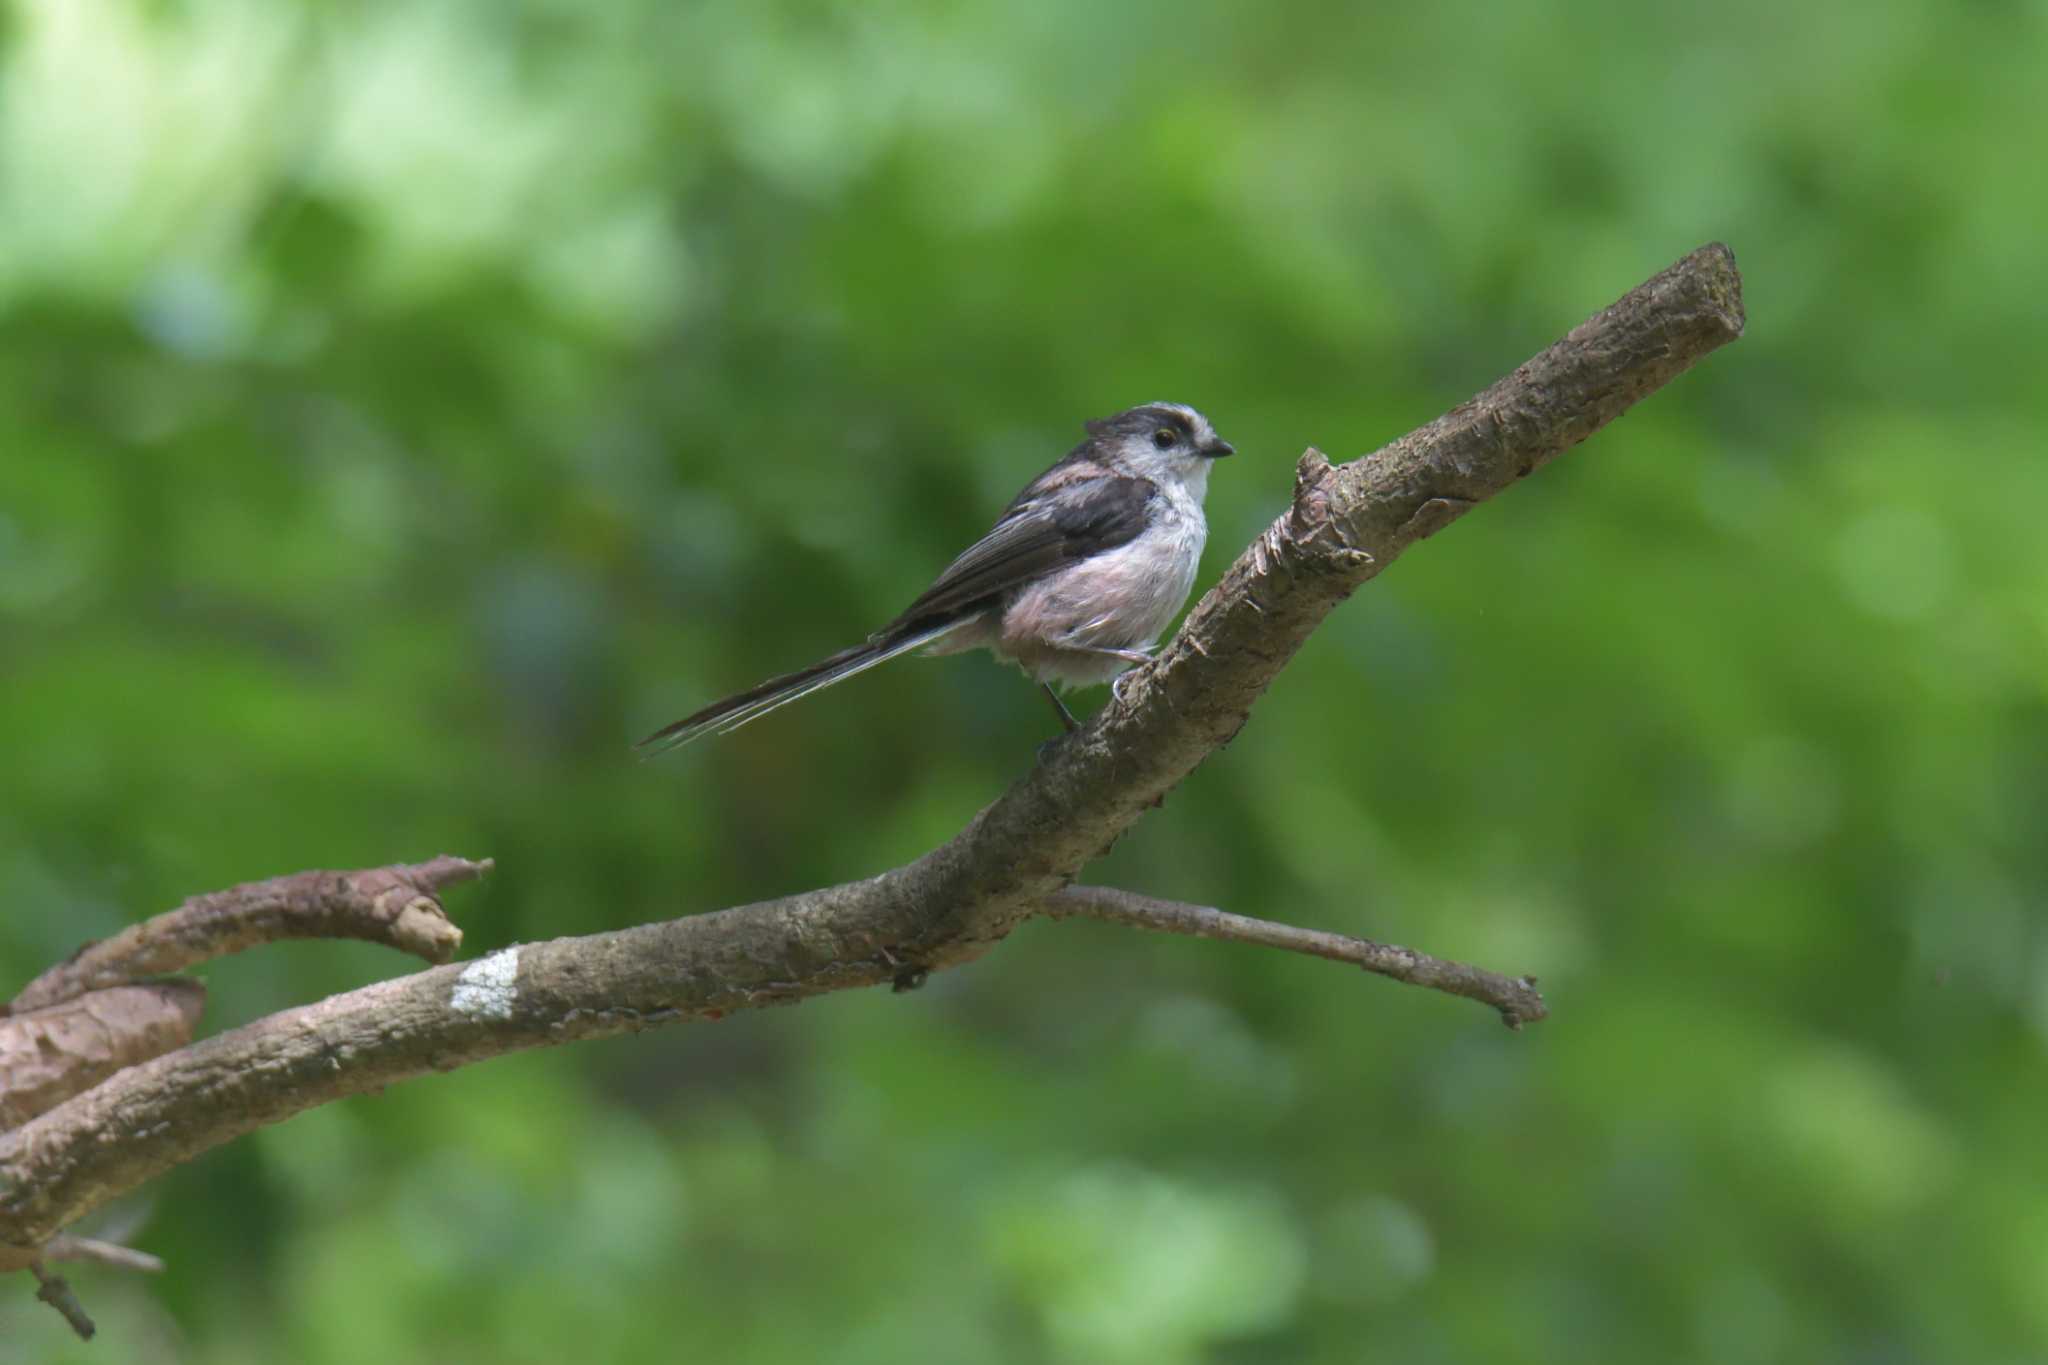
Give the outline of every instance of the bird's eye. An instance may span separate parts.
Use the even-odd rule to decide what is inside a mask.
[[[1178,434],[1174,429],[1163,427],[1155,431],[1153,439],[1156,446],[1162,450],[1169,449],[1175,445],[1179,438]]]

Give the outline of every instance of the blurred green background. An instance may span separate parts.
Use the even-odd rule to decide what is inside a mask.
[[[6,982],[191,892],[282,872],[462,854],[500,860],[491,882],[450,896],[471,950],[673,916],[872,874],[942,841],[1028,765],[1050,719],[1029,685],[979,656],[900,664],[652,766],[629,759],[628,741],[713,697],[857,640],[898,608],[1093,416],[1157,397],[1196,403],[1242,451],[1215,478],[1205,587],[1283,503],[1303,445],[1352,458],[1438,414],[1693,246],[1725,238],[1746,271],[1750,333],[1568,459],[1423,547],[1337,613],[1224,751],[1087,876],[1539,974],[1556,1015],[1518,1037],[1481,1009],[1296,957],[1077,924],[1031,924],[991,957],[905,998],[876,992],[488,1065],[327,1108],[208,1155],[114,1212],[171,1265],[161,1280],[76,1272],[104,1336],[80,1347],[21,1277],[0,1286],[0,1361],[1463,1362],[2048,1361],[2048,839],[2048,495],[2041,4],[1274,4],[605,3],[289,4],[274,0],[39,0],[9,6],[0,37],[0,963]],[[209,1029],[411,968],[380,949],[306,943],[216,965]]]

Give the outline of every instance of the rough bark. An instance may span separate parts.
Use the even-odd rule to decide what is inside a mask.
[[[17,1013],[42,1008],[91,990],[126,983],[139,977],[170,974],[265,943],[296,938],[349,938],[382,943],[435,963],[449,961],[461,944],[462,933],[443,913],[434,896],[444,886],[483,875],[491,864],[444,856],[423,863],[350,872],[310,871],[242,885],[189,899],[180,906],[102,940],[90,943],[28,984],[1,1013]]]
[[[99,989],[45,1007],[0,1018],[0,1130],[8,1129],[95,1085],[120,1070],[189,1043],[204,1006],[205,988],[196,981],[178,979]]]

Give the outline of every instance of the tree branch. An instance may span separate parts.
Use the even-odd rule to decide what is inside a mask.
[[[348,938],[383,943],[435,963],[447,962],[461,945],[462,933],[444,914],[435,896],[446,886],[483,876],[492,865],[443,855],[423,863],[348,872],[311,871],[245,884],[189,899],[179,907],[86,946],[24,987],[5,1012],[18,1013],[46,1007],[89,991],[174,972],[271,942],[305,938]]]
[[[120,1070],[189,1043],[205,1003],[205,987],[195,980],[173,979],[92,991],[50,1006],[0,1018],[0,1131],[10,1128],[93,1086]]]
[[[121,1244],[104,1240],[60,1234],[41,1248],[41,1259],[46,1262],[87,1262],[109,1267],[147,1273],[161,1273],[166,1265],[159,1257]]]
[[[1060,893],[1082,868],[1245,724],[1253,703],[1332,608],[1411,545],[1541,466],[1742,331],[1740,283],[1731,254],[1719,245],[1702,248],[1617,301],[1470,402],[1370,456],[1336,468],[1313,450],[1299,462],[1292,506],[1247,549],[1155,662],[1136,671],[1090,726],[1048,747],[1039,765],[940,849],[873,878],[767,902],[607,933],[511,948],[465,965],[438,967],[283,1013],[139,1064],[0,1137],[0,1270],[100,1204],[209,1147],[322,1102],[515,1050],[613,1034],[894,980],[973,959]]]
[[[37,1298],[57,1310],[66,1320],[81,1339],[91,1340],[96,1332],[96,1326],[64,1277],[47,1272],[39,1262],[30,1263],[29,1269],[39,1284]]]
[[[1494,972],[1401,947],[1103,887],[1070,886],[1048,898],[1043,913],[1053,919],[1083,917],[1169,933],[1260,945],[1347,963],[1399,981],[1478,1001],[1496,1009],[1509,1028],[1519,1030],[1524,1023],[1540,1021],[1549,1013],[1532,977],[1511,978]]]
[[[62,1261],[88,1262],[116,1268],[158,1274],[166,1268],[161,1258],[118,1244],[96,1239],[61,1235],[52,1239],[40,1249],[37,1259],[27,1264],[38,1285],[37,1298],[59,1312],[80,1338],[90,1341],[96,1333],[96,1326],[67,1280],[46,1270],[44,1263]]]

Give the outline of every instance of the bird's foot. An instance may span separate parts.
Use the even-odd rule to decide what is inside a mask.
[[[1071,734],[1080,728],[1078,723],[1068,708],[1049,684],[1041,683],[1042,690],[1055,709],[1066,733]]]
[[[1059,648],[1074,652],[1121,660],[1137,666],[1151,662],[1155,656],[1155,650],[1119,648],[1062,642]]]

